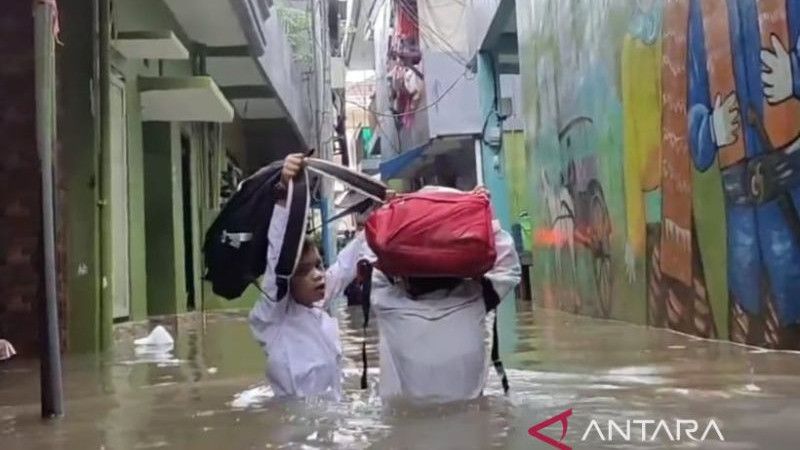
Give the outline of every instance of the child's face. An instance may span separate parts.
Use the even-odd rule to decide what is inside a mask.
[[[325,273],[320,255],[318,251],[315,247],[311,247],[305,251],[290,282],[291,293],[295,301],[305,306],[312,306],[314,303],[324,299],[325,293]]]

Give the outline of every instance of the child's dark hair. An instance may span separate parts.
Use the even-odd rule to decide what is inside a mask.
[[[301,252],[301,257],[305,255],[306,255],[306,253],[316,248],[316,244],[311,236],[305,236],[302,247]]]
[[[306,255],[309,252],[315,249],[318,249],[319,247],[317,239],[312,235],[306,235],[304,238],[302,247],[301,252],[301,257]]]
[[[304,238],[300,256],[301,258],[311,251],[316,249],[324,259],[323,250],[320,237],[318,234],[307,234]]]

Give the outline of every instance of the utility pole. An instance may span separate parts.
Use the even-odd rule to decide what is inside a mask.
[[[63,415],[63,401],[58,304],[56,281],[55,233],[54,187],[54,152],[56,115],[55,88],[55,44],[57,28],[57,16],[55,0],[34,0],[35,47],[36,119],[37,148],[41,165],[43,218],[43,258],[45,289],[45,302],[41,310],[41,413],[44,418],[55,418]]]

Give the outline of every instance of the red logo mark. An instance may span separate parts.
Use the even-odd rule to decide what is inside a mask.
[[[573,411],[571,408],[561,413],[546,420],[532,426],[528,431],[529,435],[560,450],[571,450],[573,448],[561,442],[566,437],[568,426],[568,418],[572,415]],[[557,441],[554,439],[541,433],[540,431],[560,421],[562,428],[562,433],[561,438]]]

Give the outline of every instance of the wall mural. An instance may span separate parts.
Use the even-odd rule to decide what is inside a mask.
[[[517,2],[526,127],[526,163],[531,176],[528,209],[533,214],[534,284],[540,301],[551,306],[578,312],[651,324],[705,337],[716,337],[773,348],[800,348],[800,124],[800,2],[789,0],[589,0]]]

